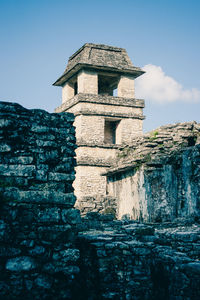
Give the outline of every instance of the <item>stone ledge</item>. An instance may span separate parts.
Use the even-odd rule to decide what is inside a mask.
[[[124,118],[133,119],[137,119],[144,120],[145,118],[145,116],[141,115],[134,114],[130,113],[131,114],[126,113],[128,114],[120,113],[122,114],[118,113],[108,113],[104,111],[100,112],[92,112],[88,110],[81,110],[78,112],[73,114],[76,116],[82,115],[91,116],[103,116],[113,118],[121,118],[126,119]]]
[[[77,160],[77,166],[84,166],[99,167],[110,167],[112,166],[112,162],[106,161],[105,162],[97,159],[96,160],[94,159],[79,159],[81,160]]]
[[[2,200],[0,201],[5,202],[21,203],[40,204],[61,204],[67,207],[73,207],[75,203],[76,199],[76,198],[73,193],[65,193],[53,191],[46,190],[40,191],[28,190],[30,191],[23,191],[19,190],[16,188],[6,188],[5,192],[1,192],[1,196]]]
[[[84,141],[77,141],[77,146],[80,147],[96,148],[112,149],[119,149],[119,147],[123,146],[120,144],[110,144],[94,143],[89,143],[88,141],[87,145]]]
[[[81,93],[74,96],[74,97],[67,101],[57,108],[55,110],[56,113],[64,112],[78,103],[91,103],[118,106],[134,107],[139,108],[144,108],[144,100],[140,99],[130,98],[117,97],[113,96],[109,96],[90,94],[85,94]]]

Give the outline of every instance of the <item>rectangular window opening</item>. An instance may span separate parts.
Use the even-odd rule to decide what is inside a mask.
[[[119,123],[119,121],[109,121],[105,120],[104,135],[104,143],[107,144],[116,144],[116,130]]]
[[[110,96],[113,96],[114,91],[117,89],[119,79],[118,77],[120,76],[116,75],[114,76],[108,75],[102,74],[104,75],[98,74],[98,94]]]
[[[78,91],[77,80],[74,84],[74,95],[76,95]]]

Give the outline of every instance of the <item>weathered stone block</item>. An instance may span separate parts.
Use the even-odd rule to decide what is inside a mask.
[[[19,272],[24,271],[29,271],[35,269],[37,265],[36,266],[35,260],[30,257],[25,256],[21,256],[21,257],[12,258],[7,261],[6,266],[6,270],[11,271],[15,271]]]
[[[57,173],[49,172],[48,176],[48,180],[53,181],[72,181],[70,182],[74,181],[75,177],[75,175],[71,174],[61,173]]]
[[[11,150],[11,146],[7,145],[9,144],[1,143],[0,146],[0,152],[10,152]]]
[[[46,250],[45,249],[43,246],[35,246],[33,249],[29,250],[29,255],[33,256],[37,256],[35,257],[40,256],[38,257],[43,256],[44,258],[44,254]]]
[[[34,283],[35,281],[36,286],[38,286],[40,288],[46,289],[50,289],[53,283],[53,278],[49,277],[51,276],[44,275],[40,275],[35,279]]]
[[[33,162],[34,158],[31,156],[15,156],[17,157],[13,157],[9,159],[9,163],[12,164],[18,164],[27,165],[31,165]]]
[[[47,208],[44,210],[40,210],[38,213],[38,222],[47,223],[58,223],[61,219],[60,214],[61,210],[59,208],[55,207],[51,208]]]
[[[38,125],[34,124],[30,129],[32,132],[39,133],[48,133],[50,129],[50,127]]]
[[[59,262],[63,262],[67,263],[71,262],[69,263],[75,262],[79,259],[80,255],[80,251],[77,249],[72,249],[68,248],[70,249],[60,251],[53,254],[53,259],[55,260],[59,260]]]
[[[0,175],[3,176],[17,176],[28,177],[32,177],[34,175],[36,167],[33,165],[5,165],[1,164],[0,167]]]
[[[20,191],[16,189],[11,188],[7,188],[3,195],[2,194],[3,201],[8,201],[6,202],[12,201],[28,203],[39,203],[37,204],[44,203],[48,203],[61,204],[67,207],[71,207],[75,204],[76,198],[73,193],[66,194],[61,192],[51,191],[43,190],[45,191]]]
[[[62,240],[62,243],[69,242],[72,238],[73,240],[74,233],[70,230],[72,229],[70,225],[53,225],[51,226],[43,226],[38,227],[38,232],[39,238],[45,241],[57,243],[59,244]]]
[[[46,153],[39,153],[37,157],[37,161],[41,163],[49,163],[59,161],[60,157],[59,159],[59,154],[57,150],[48,150],[46,151],[44,152]]]
[[[72,225],[79,224],[81,223],[80,211],[76,209],[62,209],[61,213],[62,219],[63,222],[65,223],[74,224]]]
[[[0,255],[1,259],[3,257],[11,257],[19,255],[21,252],[22,251],[18,248],[10,247],[0,246]]]
[[[82,93],[97,94],[98,92],[98,77],[96,72],[83,70],[78,74],[78,93]]]
[[[0,121],[0,128],[3,128],[4,129],[13,125],[13,121],[6,118],[1,118]]]

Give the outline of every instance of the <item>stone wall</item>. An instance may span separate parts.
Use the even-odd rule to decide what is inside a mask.
[[[97,146],[93,145],[89,146],[79,144],[79,146],[76,150],[77,159],[76,174],[76,179],[73,184],[77,198],[76,207],[80,210],[82,214],[92,211],[101,212],[104,210],[104,201],[106,194],[106,178],[100,175],[106,171],[106,165],[107,167],[111,166],[116,157],[115,154],[117,150],[117,146],[107,145]]]
[[[78,93],[85,93],[94,94],[98,94],[98,76],[96,72],[92,71],[85,70],[81,70],[78,74]]]
[[[78,277],[82,287],[81,294],[79,299],[93,299],[98,300],[102,299],[129,300],[187,300],[198,300],[200,296],[200,264],[199,260],[200,254],[200,233],[199,224],[186,223],[178,224],[142,224],[129,221],[113,221],[106,216],[94,215],[88,215],[85,221],[89,226],[90,230],[79,233],[77,244],[80,251],[80,272]]]
[[[116,159],[116,151],[121,144],[129,144],[135,136],[142,135],[142,130],[144,101],[132,98],[128,98],[89,94],[84,94],[83,92],[76,95],[71,99],[67,101],[55,110],[57,113],[67,111],[73,113],[75,116],[76,139],[78,147],[76,151],[77,162],[76,173],[76,178],[74,184],[75,194],[78,200],[76,204],[80,210],[86,212],[86,206],[90,212],[88,205],[85,205],[85,197],[87,197],[90,207],[103,207],[98,200],[95,205],[95,199],[103,199],[106,195],[106,179],[100,175],[107,170],[105,168],[112,166]],[[129,79],[124,77],[125,83],[130,84]],[[112,128],[112,133],[109,131],[109,138],[107,141],[108,133],[108,128]],[[93,199],[92,202],[88,199]]]
[[[133,98],[135,97],[134,82],[134,76],[130,76],[126,75],[127,76],[121,75],[120,78],[118,85],[118,96],[121,97],[129,98],[129,97]]]
[[[74,86],[73,86],[68,82],[67,82],[63,85],[62,92],[62,103],[64,103],[70,99],[74,97]]]
[[[199,262],[200,252],[200,241],[199,218],[188,220],[181,223],[153,224],[143,224],[132,221],[113,221],[113,200],[111,196],[104,199],[93,199],[96,211],[105,210],[103,215],[91,212],[84,218],[80,219],[80,212],[74,208],[75,198],[73,194],[72,182],[74,178],[75,156],[75,136],[73,124],[74,117],[70,114],[50,114],[41,110],[27,110],[17,104],[0,102],[0,253],[0,298],[6,300],[61,299],[84,300],[112,299],[121,300],[142,300],[146,299],[159,300],[198,300],[200,296],[200,266]]]
[[[72,185],[74,179],[75,151],[75,131],[72,125],[74,118],[72,114],[50,114],[41,110],[28,110],[17,104],[0,102],[0,207],[0,299],[72,299],[76,284],[75,277],[79,270],[77,262],[79,258],[79,251],[75,246],[77,227],[81,220],[79,211],[73,208],[75,201]]]
[[[118,219],[125,215],[133,219],[148,221],[171,221],[177,218],[185,217],[193,215],[199,215],[200,203],[200,178],[199,174],[200,166],[200,125],[193,122],[180,124],[164,126],[142,137],[134,139],[132,145],[124,147],[119,151],[117,164],[107,172],[108,184],[107,190],[109,195],[117,199],[117,205],[118,209],[117,213]]]

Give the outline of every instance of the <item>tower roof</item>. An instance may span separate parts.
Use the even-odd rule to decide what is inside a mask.
[[[116,47],[99,44],[86,43],[77,51],[69,58],[67,66],[62,76],[58,78],[58,79],[53,85],[59,86],[64,84],[67,80],[75,74],[81,69],[85,68],[86,69],[101,70],[111,72],[115,72],[123,74],[128,74],[132,75],[136,78],[144,73],[139,67],[135,67],[132,63],[125,49]]]

